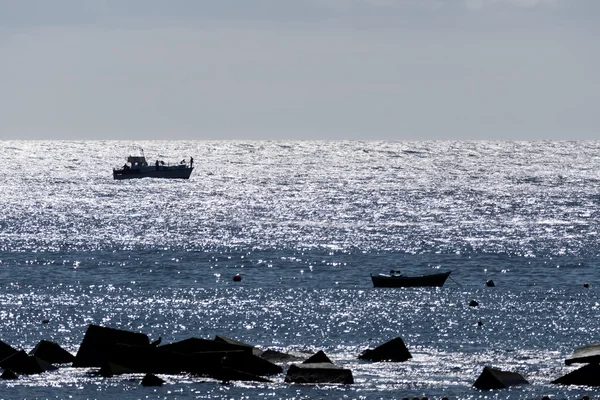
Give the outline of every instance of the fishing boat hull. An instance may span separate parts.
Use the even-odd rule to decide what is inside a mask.
[[[390,287],[394,288],[403,287],[442,287],[452,271],[442,273],[419,276],[393,276],[380,274],[378,275],[371,275],[371,277],[374,287]]]
[[[157,168],[153,166],[134,168],[113,169],[113,178],[116,180],[130,179],[147,178],[184,179],[189,179],[190,176],[194,168],[186,165],[180,166],[161,166]]]

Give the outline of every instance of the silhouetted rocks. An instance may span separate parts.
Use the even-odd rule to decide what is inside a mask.
[[[9,369],[16,373],[25,374],[35,374],[58,369],[55,366],[35,356],[29,356],[25,351],[21,350],[0,361],[0,367],[4,369]]]
[[[306,364],[291,364],[285,377],[285,382],[292,383],[328,383],[349,384],[353,384],[354,382],[351,370],[340,367],[330,363],[310,363]]]
[[[273,350],[267,349],[261,353],[260,357],[271,362],[276,363],[282,363],[298,361],[302,360],[304,358],[298,356]]]
[[[267,376],[279,374],[283,372],[283,368],[269,361],[243,351],[236,351],[234,352],[227,352],[221,361],[221,365],[224,367],[233,369],[254,375],[263,376]]]
[[[16,373],[9,369],[4,369],[4,370],[1,376],[0,374],[0,379],[9,380],[14,380],[18,379],[18,377]]]
[[[266,382],[271,382],[270,380],[262,377],[245,372],[230,368],[226,367],[222,367],[210,373],[210,377],[224,382],[235,381],[243,381]]]
[[[61,347],[57,343],[45,340],[41,340],[29,353],[29,355],[33,355],[38,357],[50,363],[56,363],[60,364],[65,363],[69,363],[74,362],[75,356]]]
[[[244,351],[252,354],[253,347],[245,345],[239,345],[221,341],[197,338],[191,338],[180,341],[160,346],[157,348],[189,355],[194,353],[224,351]]]
[[[600,365],[597,363],[590,363],[559,378],[551,382],[552,384],[573,385],[600,386]]]
[[[489,279],[491,280],[486,281],[486,286],[489,287],[494,287],[496,286],[493,280]]]
[[[402,362],[412,358],[412,356],[401,337],[397,337],[373,349],[369,349],[360,354],[358,358],[363,360],[376,361],[383,361]]]
[[[504,371],[489,367],[484,367],[484,368],[481,374],[475,382],[473,386],[481,390],[502,389],[517,385],[529,384],[529,382],[518,373]]]
[[[103,377],[111,377],[117,375],[134,373],[137,372],[128,368],[109,362],[105,362],[101,367],[99,371],[99,375]]]
[[[570,357],[565,360],[565,365],[570,365],[574,363],[596,363],[600,362],[600,344],[592,344],[577,348]]]
[[[124,344],[138,346],[149,346],[150,342],[148,336],[144,334],[94,325],[89,325],[84,337],[73,362],[73,367],[100,367],[106,362],[110,361],[111,354],[114,346],[117,344]]]
[[[0,341],[0,360],[4,359],[10,356],[18,351],[18,350],[14,348],[6,343],[2,341]]]
[[[165,382],[164,380],[151,373],[147,373],[143,378],[141,382],[142,387],[143,386],[162,386]]]
[[[329,363],[333,364],[333,363],[322,350],[320,350],[312,356],[307,359],[307,360],[303,361],[303,364],[318,363]]]
[[[192,372],[192,360],[189,356],[182,354],[165,350],[160,347],[156,347],[148,345],[144,346],[139,346],[120,344],[115,344],[112,349],[110,356],[106,361],[126,368],[136,372],[168,374],[176,374],[184,372]]]
[[[480,304],[475,300],[471,300],[469,304],[469,307],[476,307]]]

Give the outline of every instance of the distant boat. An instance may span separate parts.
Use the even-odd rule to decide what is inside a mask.
[[[406,276],[397,271],[392,270],[389,275],[383,274],[375,275],[371,274],[371,277],[374,287],[442,287],[451,273],[451,271],[441,273],[418,276]]]
[[[113,168],[113,179],[118,180],[140,178],[148,177],[153,178],[180,179],[189,179],[193,169],[193,158],[188,162],[184,160],[177,164],[168,164],[160,160],[156,160],[153,164],[149,165],[142,151],[142,156],[129,156],[126,163],[121,168]]]

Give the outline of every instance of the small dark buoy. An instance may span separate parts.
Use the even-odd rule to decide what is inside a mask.
[[[448,400],[450,399],[446,396],[445,396],[440,399],[442,400]]]
[[[483,325],[483,323],[480,319],[477,323],[478,327],[484,326]]]
[[[242,280],[242,278],[240,274],[239,273],[237,274],[233,277],[233,281],[236,282],[238,282]]]
[[[494,284],[493,280],[489,280],[486,282],[486,286],[489,287],[495,287],[495,282]]]
[[[543,395],[545,396],[542,396],[541,400],[550,400],[550,397],[547,395]]]
[[[588,283],[584,283],[583,286],[585,288],[589,288],[589,284]]]
[[[480,304],[477,301],[473,300],[471,300],[470,304],[469,302],[469,307],[476,307]]]
[[[48,324],[49,323],[49,319],[43,319],[41,322],[44,324]]]
[[[589,396],[587,394],[583,396],[581,400],[590,400]]]

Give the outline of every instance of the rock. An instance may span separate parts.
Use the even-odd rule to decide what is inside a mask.
[[[554,384],[571,385],[600,386],[600,365],[597,363],[590,363],[559,378],[551,382]]]
[[[194,353],[224,351],[244,351],[251,354],[253,348],[246,345],[239,345],[226,342],[197,338],[191,338],[180,341],[160,346],[157,348],[189,355]]]
[[[6,343],[0,340],[0,360],[2,360],[12,355],[17,352],[19,351]]]
[[[73,367],[101,367],[104,363],[109,361],[113,347],[117,344],[122,344],[142,346],[149,346],[150,342],[148,336],[144,334],[90,324],[73,362]]]
[[[4,369],[4,370],[1,376],[0,374],[0,379],[9,380],[13,380],[18,379],[18,376],[16,374],[16,373],[9,369]]]
[[[358,358],[363,360],[378,361],[387,361],[402,362],[412,358],[412,356],[401,338],[397,337],[373,349],[365,350]]]
[[[0,367],[4,369],[9,369],[16,373],[25,374],[36,374],[57,369],[58,368],[45,361],[35,356],[29,356],[25,351],[21,350],[6,358],[0,361]]]
[[[491,280],[486,281],[486,286],[489,287],[495,287],[495,285],[494,281],[490,279]]]
[[[476,307],[480,304],[477,301],[473,300],[471,300],[470,304],[469,302],[469,307]]]
[[[261,357],[263,352],[259,349],[257,349],[254,345],[248,344],[244,342],[233,339],[223,336],[219,335],[215,335],[214,341],[223,343],[227,343],[232,345],[239,346],[243,348],[247,348],[247,350],[251,352],[255,355],[259,357]]]
[[[141,382],[142,387],[143,386],[161,386],[166,382],[162,379],[151,373],[147,373],[143,378]]]
[[[65,363],[69,363],[74,362],[75,356],[61,347],[57,343],[45,340],[41,340],[29,353],[29,355],[33,355],[38,357],[50,363],[56,363],[60,364]]]
[[[330,363],[311,363],[307,364],[291,364],[285,377],[285,382],[292,383],[328,383],[349,384],[353,384],[354,382],[351,370],[340,367]]]
[[[243,351],[237,351],[233,352],[229,352],[222,358],[221,363],[222,366],[228,368],[258,376],[266,376],[279,374],[283,372],[283,369],[279,366],[269,361]]]
[[[518,373],[504,371],[485,366],[481,374],[475,382],[473,386],[481,390],[502,389],[517,385],[529,384],[529,382]]]
[[[155,347],[150,345],[142,346],[137,346],[121,344],[115,344],[107,361],[113,364],[121,366],[133,371],[146,373],[175,374],[186,372],[192,372],[192,366],[193,362],[192,358],[186,355],[168,351],[160,347]]]
[[[263,351],[260,357],[271,362],[276,363],[281,363],[299,361],[304,358],[298,356],[273,350],[268,349]]]
[[[312,356],[307,359],[307,360],[303,361],[303,364],[318,363],[329,363],[333,364],[333,363],[326,355],[322,350],[320,350]]]
[[[103,377],[111,377],[117,375],[134,373],[137,372],[127,368],[110,362],[106,362],[100,367],[99,374]]]
[[[577,348],[569,358],[565,360],[565,365],[570,365],[574,363],[600,363],[600,343],[598,344],[592,344],[584,346]]]

